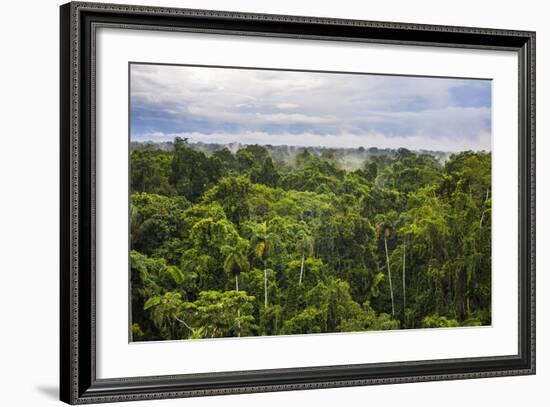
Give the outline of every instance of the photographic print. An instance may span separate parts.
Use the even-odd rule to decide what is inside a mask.
[[[491,145],[492,83],[489,79],[402,76],[377,74],[133,63],[129,67],[130,156],[129,245],[131,308],[129,326],[132,341],[153,341],[459,327],[491,325]]]

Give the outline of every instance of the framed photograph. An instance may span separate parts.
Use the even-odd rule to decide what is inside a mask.
[[[535,33],[520,31],[72,2],[61,7],[61,175],[61,400],[73,404],[487,377],[535,374]]]

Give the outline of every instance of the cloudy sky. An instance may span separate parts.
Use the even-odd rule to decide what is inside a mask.
[[[132,64],[131,69],[131,139],[135,141],[171,141],[176,136],[187,137],[193,142],[229,143],[345,147],[384,147],[451,151],[491,149],[491,80],[452,79],[354,74],[343,74],[240,69]]]

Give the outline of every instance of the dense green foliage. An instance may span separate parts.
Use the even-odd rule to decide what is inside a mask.
[[[239,336],[295,334],[490,324],[491,308],[491,154],[483,152],[464,152],[450,156],[446,161],[431,155],[401,149],[373,155],[351,169],[346,163],[346,150],[295,148],[290,154],[281,147],[248,145],[233,153],[228,148],[192,145],[178,138],[169,149],[154,145],[131,149],[131,269],[133,341]]]

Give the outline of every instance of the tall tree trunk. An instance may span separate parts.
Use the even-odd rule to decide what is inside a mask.
[[[235,274],[235,277],[236,291],[239,292],[239,283],[238,274]],[[242,336],[241,335],[241,325],[239,320],[237,321],[238,333],[238,337]],[[237,317],[240,318],[240,308],[238,308],[237,311]]]
[[[484,206],[482,212],[479,224],[479,225],[481,229],[482,225],[486,211],[486,210]],[[489,189],[487,189],[486,194],[485,201],[484,199],[483,205],[486,206],[485,205],[489,197]]]
[[[305,254],[305,249],[303,246],[302,253],[301,265],[300,272],[299,281],[299,285],[301,285],[303,277],[304,268]]]
[[[265,261],[264,263],[264,304],[266,309],[268,305],[267,282],[267,269]]]
[[[406,272],[405,274],[406,268],[406,245],[404,241],[403,246],[403,263],[402,276],[403,296],[403,317],[405,317],[406,301]]]
[[[466,309],[468,316],[470,313],[470,279],[468,279],[466,285]],[[487,189],[485,199],[483,203],[483,208],[480,219],[479,224],[480,230],[482,227],[483,222],[485,216],[486,210],[485,206],[489,198],[489,189]]]
[[[389,280],[390,292],[391,297],[392,313],[392,317],[394,316],[395,312],[394,302],[394,298],[392,282],[390,265],[388,252],[387,243],[387,239],[385,236],[384,239],[385,248],[387,267]]]

